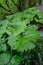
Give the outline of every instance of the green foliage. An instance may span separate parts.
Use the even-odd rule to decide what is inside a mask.
[[[42,3],[42,0],[0,0],[0,19],[5,19],[6,17],[6,15],[13,14],[16,12],[25,10],[26,9],[37,5],[37,6]]]
[[[22,58],[21,56],[16,56],[16,55],[12,57],[12,58],[11,60],[11,56],[7,51],[6,53],[0,54],[0,65],[7,65],[5,64],[10,65],[18,65]]]
[[[13,56],[9,64],[7,65],[19,65],[20,61],[21,63],[22,57],[20,56],[15,56],[17,55]]]
[[[5,65],[9,62],[10,56],[10,54],[8,53],[2,53],[4,54],[0,54],[0,65]]]
[[[6,14],[7,15],[14,13],[18,11],[18,9],[14,4],[12,1],[13,0],[0,0],[0,19],[5,19],[6,18]],[[17,5],[18,0],[14,0],[14,1]]]
[[[38,44],[40,44],[39,40],[41,39],[42,41],[40,42],[43,42],[43,35],[41,38],[41,35],[39,31],[38,30],[40,26],[39,25],[43,24],[43,15],[39,12],[41,11],[39,11],[34,7],[32,8],[30,8],[24,11],[19,13],[19,12],[14,14],[14,15],[7,16],[6,19],[7,20],[0,21],[0,65],[24,65],[22,64],[27,65],[29,65],[33,62],[30,60],[32,57],[33,53],[37,53],[36,56],[38,56],[34,58],[38,58],[36,60],[40,57],[39,56],[40,51],[39,53],[40,49],[39,51],[38,49],[40,45]],[[34,59],[33,60],[34,62]]]

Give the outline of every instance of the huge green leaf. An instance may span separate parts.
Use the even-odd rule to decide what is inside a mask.
[[[8,43],[11,47],[12,49],[23,52],[25,49],[25,51],[30,50],[34,48],[35,48],[35,44],[34,44],[39,38],[39,34],[33,27],[32,29],[29,25],[29,28],[28,26],[26,30],[25,28],[25,32],[21,34],[24,34],[22,36],[18,35],[20,36],[10,35],[8,39]]]

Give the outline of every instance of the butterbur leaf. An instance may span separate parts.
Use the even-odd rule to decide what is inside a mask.
[[[8,26],[9,22],[8,20],[1,21],[2,23],[2,25],[0,27],[0,34],[1,34],[5,33]]]
[[[15,41],[14,35],[13,37],[9,37],[9,39],[8,43],[11,47],[12,49],[22,52],[25,50],[25,51],[30,50],[34,48],[35,48],[35,44],[31,42],[27,39],[25,37],[21,37],[16,40]]]
[[[0,65],[5,65],[9,62],[10,58],[10,54],[6,52],[7,53],[4,53],[0,54]]]
[[[39,23],[40,25],[43,24],[43,17],[40,12],[40,11],[35,8],[37,7],[33,7],[28,9],[27,9],[21,12],[19,12],[9,16],[7,16],[7,19],[0,22],[0,65],[30,65],[32,62],[32,60],[34,64],[34,59],[37,60],[38,59],[39,61],[38,57],[39,59],[38,54],[38,52],[39,52],[41,53],[41,57],[43,55],[42,51],[43,51],[42,47],[43,49],[43,31],[42,33],[38,32],[38,30],[39,26],[40,28]],[[10,1],[12,0],[10,0],[7,2],[11,5],[11,2],[14,6],[13,2]],[[38,51],[38,47],[39,49],[39,51]],[[12,8],[11,6],[9,7]],[[13,11],[12,9],[11,11]],[[41,49],[41,52],[40,51]]]
[[[26,23],[26,21],[21,22],[21,21],[17,22],[13,22],[15,23],[11,22],[14,24],[10,24],[10,27],[9,25],[8,30],[16,36],[23,32],[24,32],[24,31],[26,28],[26,24],[29,24],[27,23],[29,22]]]
[[[0,51],[6,51],[7,49],[7,48],[6,44],[1,44],[0,47]]]
[[[8,41],[9,46],[10,45],[12,49],[23,52],[24,51],[30,50],[34,48],[35,48],[35,44],[33,43],[37,43],[36,42],[39,38],[40,37],[38,32],[34,29],[34,26],[33,28],[30,26],[28,26],[25,31],[24,33],[23,31],[23,36],[18,35],[20,36],[16,36],[12,35],[14,36],[9,36]]]
[[[19,51],[22,52],[27,51],[35,48],[35,44],[25,39],[21,39],[21,40],[16,43],[18,44],[15,44],[14,49],[17,49],[18,53]],[[25,41],[24,42],[24,40],[25,40]]]
[[[16,13],[10,16],[7,16],[7,19],[10,20],[17,18],[20,18],[21,20],[28,19],[29,21],[33,21],[34,17],[36,17],[37,18],[38,17],[39,22],[38,20],[39,23],[43,23],[43,17],[42,13],[38,10],[37,9],[36,7],[31,7],[33,8],[26,9],[25,11]],[[42,21],[40,21],[41,18]],[[37,14],[37,17],[36,16]],[[36,21],[37,23],[37,20]]]
[[[37,32],[38,26],[34,24],[33,25],[30,24],[31,20],[33,22],[34,16],[38,15],[39,16],[38,13],[40,12],[34,6],[33,8],[30,8],[22,12],[21,12],[20,13],[18,12],[18,13],[16,13],[10,17],[7,18],[8,20],[3,21],[4,23],[1,24],[2,26],[0,27],[0,34],[2,34],[6,32],[8,34],[9,37],[8,37],[8,42],[7,43],[11,47],[11,49],[13,49],[13,50],[17,50],[17,51],[23,52],[24,51],[30,50],[33,49],[35,47],[35,45],[36,44],[38,39],[40,38],[40,35],[39,32]],[[38,18],[36,17],[36,19],[35,19],[36,21],[34,21],[34,22],[36,22],[36,23],[38,22],[40,23],[39,20],[37,21],[36,19]],[[41,18],[41,13],[39,18]],[[13,16],[15,16],[13,17]],[[43,17],[42,18],[43,19]],[[10,20],[8,21],[8,20]],[[35,26],[34,26],[35,25]],[[36,26],[37,26],[37,27]],[[31,46],[32,45],[32,46]],[[30,46],[31,46],[31,47]],[[33,46],[33,47],[32,47]]]
[[[8,64],[9,65],[19,65],[21,63],[22,57],[20,56],[15,55],[15,56],[12,57],[12,58]]]
[[[12,50],[15,45],[16,39],[17,41],[19,37],[15,37],[14,35],[9,35],[8,40],[8,44],[11,46]]]
[[[37,32],[33,26],[31,26],[27,27],[27,28],[24,35],[25,35],[25,38],[27,38],[31,41],[36,42],[36,40],[38,40],[40,36],[38,30]]]

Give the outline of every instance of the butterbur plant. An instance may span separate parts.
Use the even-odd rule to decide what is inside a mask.
[[[30,8],[22,12],[14,13],[16,14],[8,16],[7,15],[6,20],[0,21],[0,65],[37,65],[35,64],[39,65],[43,65],[43,35],[42,37],[43,33],[42,31],[42,36],[39,30],[38,32],[38,28],[39,29],[42,24],[43,26],[43,15],[39,12],[41,11],[37,10],[34,6],[33,8]]]

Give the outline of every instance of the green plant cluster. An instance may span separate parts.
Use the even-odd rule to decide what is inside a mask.
[[[35,6],[37,6],[42,3],[42,0],[0,0],[0,19],[5,19],[6,17],[6,15],[13,14],[18,11],[22,11],[28,8]]]
[[[42,23],[43,25],[43,15],[39,12],[41,11],[37,10],[34,6],[33,8],[30,8],[22,12],[14,13],[16,14],[8,16],[7,15],[6,20],[0,21],[0,65],[33,65],[30,63],[34,62],[32,63],[40,62],[38,63],[42,65],[43,63],[42,58],[43,60],[42,54],[43,56],[43,53],[40,53],[40,50],[43,51],[43,36],[41,36],[41,34],[38,30],[41,25]],[[32,61],[36,60],[35,61],[35,62]]]

